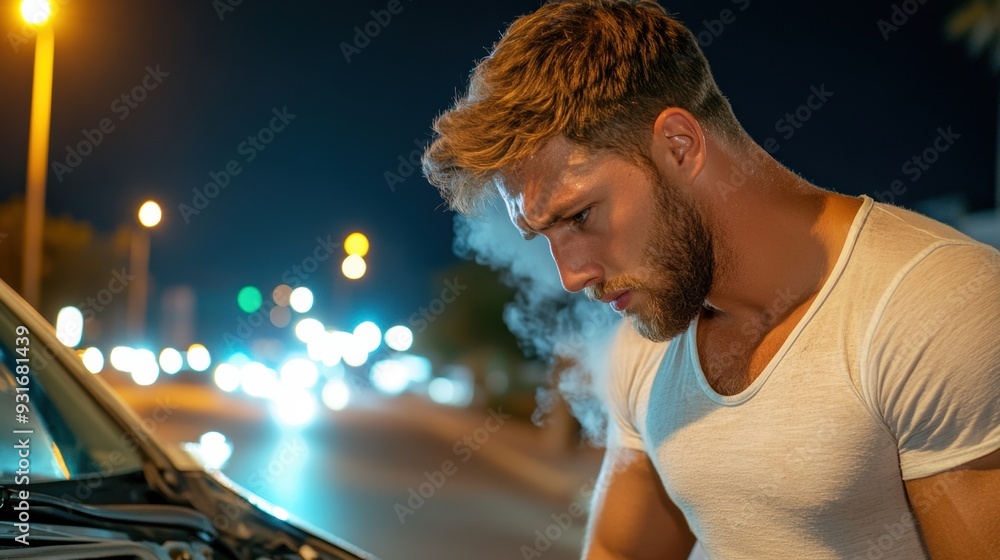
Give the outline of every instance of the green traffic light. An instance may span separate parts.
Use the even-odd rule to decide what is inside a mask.
[[[256,287],[250,286],[245,286],[239,292],[237,298],[237,303],[241,310],[247,313],[254,313],[260,309],[263,301],[261,292]]]

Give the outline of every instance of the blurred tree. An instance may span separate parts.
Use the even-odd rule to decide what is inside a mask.
[[[491,387],[485,400],[487,406],[503,405],[503,409],[527,420],[535,409],[535,390],[544,381],[539,364],[532,362],[525,354],[503,320],[504,307],[514,299],[515,290],[501,282],[498,272],[472,262],[465,262],[441,271],[433,285],[435,298],[410,319],[415,335],[414,350],[431,358],[436,370],[451,364],[461,364],[474,372],[480,396],[484,394],[482,390]],[[503,390],[497,390],[497,376],[503,377]],[[451,293],[449,286],[457,286],[457,293]],[[493,376],[492,383],[486,379]]]
[[[486,267],[470,262],[465,262],[441,271],[433,285],[438,287],[430,293],[441,292],[441,297],[437,297],[415,315],[418,319],[415,331],[419,331],[421,325],[426,325],[423,332],[417,332],[415,338],[420,350],[434,356],[443,362],[457,362],[470,355],[484,350],[502,357],[502,361],[509,364],[519,364],[525,359],[516,341],[503,321],[503,307],[514,298],[514,290],[501,283],[496,272]],[[457,290],[449,288],[457,285]]]
[[[86,322],[84,337],[92,341],[110,330],[115,331],[123,319],[126,301],[125,292],[127,282],[128,230],[122,229],[113,235],[99,234],[89,222],[75,220],[69,216],[49,216],[45,218],[43,249],[41,302],[38,310],[49,322],[54,322],[59,309],[67,305],[75,305],[84,311]],[[0,277],[16,290],[20,290],[19,283],[23,261],[24,201],[20,196],[0,204]]]
[[[962,40],[966,42],[970,56],[977,57],[986,54],[989,58],[992,69],[995,73],[1000,71],[1000,0],[973,0],[968,2],[951,16],[946,25],[947,34],[954,40]]]

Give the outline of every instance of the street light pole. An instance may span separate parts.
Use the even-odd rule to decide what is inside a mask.
[[[141,343],[145,340],[146,328],[146,315],[148,299],[149,282],[150,238],[148,229],[156,226],[160,222],[162,215],[162,210],[155,201],[147,201],[141,206],[138,214],[140,226],[132,228],[130,248],[130,271],[135,277],[128,289],[127,330],[127,335],[134,343]]]
[[[145,337],[145,319],[148,296],[148,278],[150,246],[150,236],[145,227],[132,227],[130,249],[130,273],[135,277],[128,288],[127,335],[131,342],[140,343]]]
[[[25,214],[25,235],[22,278],[22,295],[30,305],[37,307],[40,302],[40,284],[44,223],[45,203],[51,112],[54,53],[54,33],[51,24],[32,22],[38,24],[36,39],[30,124]]]

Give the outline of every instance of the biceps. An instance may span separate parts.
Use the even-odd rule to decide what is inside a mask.
[[[681,512],[666,494],[650,459],[643,453],[634,450],[620,449],[606,454],[599,481],[595,491],[586,558],[596,560],[604,558],[648,558],[687,559],[695,541]]]
[[[932,558],[986,558],[1000,549],[1000,469],[993,468],[983,469],[970,468],[945,472],[929,477],[907,481],[906,488]]]

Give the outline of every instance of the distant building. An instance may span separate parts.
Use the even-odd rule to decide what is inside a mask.
[[[164,290],[161,300],[161,325],[160,330],[162,345],[176,348],[186,348],[195,341],[196,296],[194,290],[189,286],[183,285],[169,288]]]

